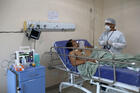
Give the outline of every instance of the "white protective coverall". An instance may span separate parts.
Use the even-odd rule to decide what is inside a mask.
[[[110,50],[112,53],[116,54],[121,53],[121,51],[126,45],[126,41],[124,36],[123,33],[117,30],[115,31],[107,31],[103,32],[99,39],[99,45],[103,46],[104,48],[105,45],[109,45],[107,43],[107,41],[111,41],[113,43],[110,45],[110,49],[107,50]]]

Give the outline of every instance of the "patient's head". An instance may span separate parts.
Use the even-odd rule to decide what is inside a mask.
[[[67,41],[69,42],[66,43],[66,47],[72,47],[76,48],[79,47],[79,44],[75,42],[77,41],[71,39]],[[74,49],[69,49],[67,50],[72,51]]]

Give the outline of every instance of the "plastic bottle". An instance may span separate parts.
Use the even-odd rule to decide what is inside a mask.
[[[81,48],[85,48],[85,42],[83,41],[79,41],[79,47]]]
[[[40,66],[40,58],[38,53],[35,53],[34,56],[34,61],[36,66]]]
[[[22,65],[23,65],[25,69],[29,67],[29,64],[27,64],[25,56],[23,56],[22,59]]]
[[[85,48],[84,50],[85,46],[85,42],[83,41],[79,41],[79,48],[83,48],[81,49],[82,51],[82,55],[85,55]]]

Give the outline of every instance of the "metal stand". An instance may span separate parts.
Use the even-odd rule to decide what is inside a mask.
[[[78,85],[79,84],[75,83],[75,76],[72,74],[70,74],[70,82],[61,82],[59,88],[59,92],[61,93],[62,92],[62,88],[63,89],[71,86],[79,89],[87,93],[93,93],[87,89],[83,87],[82,88],[82,84]]]

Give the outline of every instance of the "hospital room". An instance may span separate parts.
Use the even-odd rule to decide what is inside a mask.
[[[140,42],[139,44],[140,36],[140,0],[0,0],[0,93],[140,93]]]

